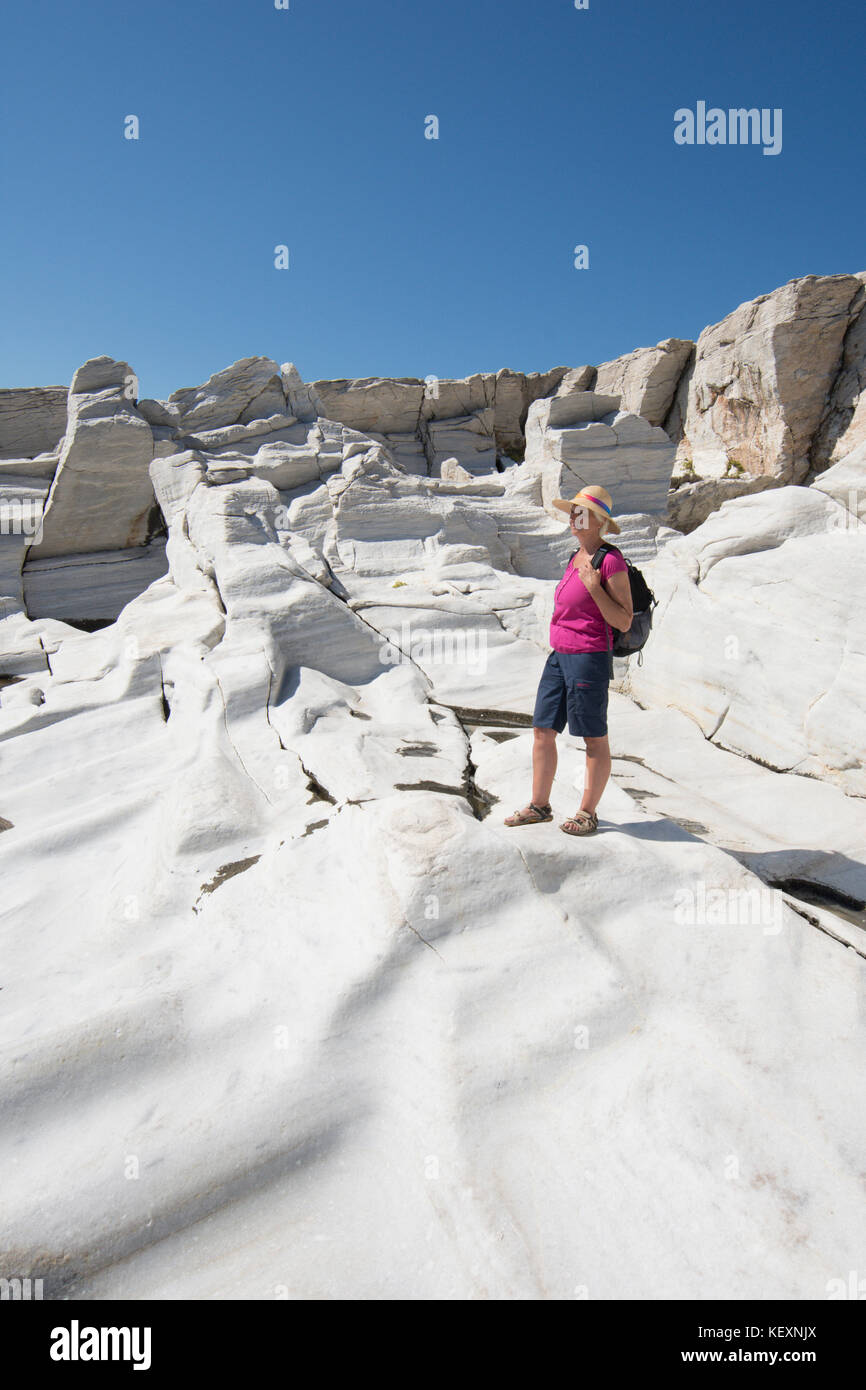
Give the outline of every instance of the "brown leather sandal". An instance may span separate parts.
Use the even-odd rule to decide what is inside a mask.
[[[553,815],[551,806],[540,807],[534,803],[530,803],[527,807],[515,812],[504,820],[504,825],[514,826],[539,823],[552,821]]]
[[[566,834],[583,835],[594,833],[598,827],[598,820],[595,812],[590,812],[580,809],[571,817],[562,822],[560,827]]]

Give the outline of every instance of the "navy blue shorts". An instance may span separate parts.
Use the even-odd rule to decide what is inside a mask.
[[[604,737],[607,733],[607,714],[610,665],[608,652],[562,653],[551,650],[544,667],[538,687],[533,717],[533,727],[552,728],[561,734],[567,722],[570,735],[581,737]]]

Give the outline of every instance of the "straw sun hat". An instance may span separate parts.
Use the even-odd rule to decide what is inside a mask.
[[[552,499],[554,507],[569,513],[573,506],[584,507],[592,511],[600,518],[608,523],[607,533],[620,534],[620,528],[612,516],[612,499],[608,491],[599,485],[588,485],[571,499]]]

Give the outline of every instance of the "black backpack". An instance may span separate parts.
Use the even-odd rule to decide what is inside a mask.
[[[630,628],[625,632],[617,631],[611,649],[611,655],[625,658],[642,649],[648,638],[652,623],[652,610],[657,602],[642,573],[615,545],[602,541],[591,561],[593,567],[599,571],[606,552],[610,552],[620,555],[627,565],[634,616]],[[638,659],[638,664],[642,664],[642,653]]]

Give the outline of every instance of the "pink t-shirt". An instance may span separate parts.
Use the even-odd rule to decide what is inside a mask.
[[[606,651],[613,645],[614,631],[604,619],[598,606],[583,582],[573,564],[570,560],[566,571],[556,590],[553,615],[550,627],[550,644],[554,650],[564,653]],[[609,551],[604,554],[600,570],[601,578],[605,581],[613,574],[627,569],[626,562],[620,554]]]

